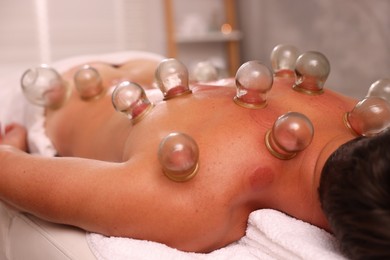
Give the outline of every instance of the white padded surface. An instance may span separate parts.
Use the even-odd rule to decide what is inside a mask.
[[[0,250],[0,259],[15,260],[40,260],[44,259],[59,260],[79,259],[92,260],[96,259],[90,250],[87,243],[86,238],[85,231],[70,226],[55,224],[41,220],[32,216],[24,214],[10,208],[2,203],[0,203],[0,232],[1,236],[0,241],[1,245]]]

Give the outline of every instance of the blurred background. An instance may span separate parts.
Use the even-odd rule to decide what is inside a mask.
[[[235,0],[81,0],[0,0],[0,77],[5,77],[13,73],[22,74],[27,68],[44,63],[51,63],[64,58],[81,55],[117,52],[129,50],[149,51],[180,59],[191,69],[199,61],[208,61],[214,64],[224,76],[232,76],[239,65],[246,61],[257,59],[270,66],[269,56],[274,46],[281,43],[293,44],[302,52],[314,50],[324,53],[331,63],[331,73],[326,84],[327,87],[358,98],[363,98],[370,84],[380,78],[390,78],[390,0],[384,0]]]

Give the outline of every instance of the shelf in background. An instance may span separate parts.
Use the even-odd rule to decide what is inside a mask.
[[[192,43],[213,42],[220,42],[237,41],[241,40],[242,36],[241,32],[236,30],[226,34],[225,34],[219,31],[213,31],[205,33],[200,34],[188,35],[183,35],[177,34],[175,35],[176,39],[175,38],[176,43],[182,44],[185,43]]]
[[[174,0],[165,0],[166,34],[167,32],[167,52],[169,57],[177,58],[182,61],[185,65],[190,66],[194,62],[198,60],[206,60],[211,58],[223,62],[219,62],[229,76],[234,76],[240,65],[240,43],[243,37],[243,33],[238,29],[236,21],[236,0],[217,0],[213,1],[205,0],[191,0],[186,1]],[[190,21],[188,27],[185,31],[182,26],[185,17],[189,17],[191,15],[197,15],[209,23],[205,26]],[[210,7],[211,2],[213,3]]]

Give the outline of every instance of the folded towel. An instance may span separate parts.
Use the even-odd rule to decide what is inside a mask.
[[[288,216],[285,214],[274,210],[264,209],[250,213],[246,235],[238,241],[223,248],[207,254],[183,252],[159,243],[149,241],[118,237],[108,237],[94,233],[87,234],[87,240],[91,250],[99,260],[108,260],[113,259],[117,260],[132,259],[146,260],[151,259],[166,259],[195,260],[211,259],[215,260],[232,259],[262,259],[266,260],[277,259],[303,259],[332,260],[345,259],[338,250],[334,237],[327,232],[315,226]]]

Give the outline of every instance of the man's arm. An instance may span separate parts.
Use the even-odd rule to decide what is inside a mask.
[[[75,225],[93,231],[109,234],[113,232],[105,222],[119,212],[115,210],[108,210],[110,206],[116,205],[115,195],[119,193],[119,188],[127,183],[122,182],[121,178],[128,178],[132,174],[123,169],[124,165],[95,160],[84,159],[71,157],[67,158],[51,158],[31,155],[27,153],[27,130],[22,126],[16,123],[5,126],[5,133],[0,133],[0,199],[12,205],[21,210],[54,222]],[[142,183],[142,178],[138,180],[129,184],[133,190]],[[147,199],[146,193],[143,198]]]
[[[116,163],[78,158],[50,158],[31,155],[11,147],[0,145],[0,199],[20,209],[50,221],[78,226],[88,231],[100,233],[110,236],[123,236],[151,240],[164,243],[183,250],[198,251],[209,251],[226,243],[223,238],[228,228],[226,224],[221,222],[219,216],[227,213],[220,212],[217,204],[204,203],[210,198],[200,198],[199,188],[190,187],[195,183],[174,183],[164,176],[157,164],[141,156],[124,163]]]
[[[56,222],[76,225],[87,229],[92,227],[88,214],[89,203],[97,203],[99,199],[99,194],[103,194],[110,189],[114,189],[113,180],[118,174],[119,165],[102,161],[98,161],[78,158],[50,158],[31,155],[9,146],[3,145],[0,148],[0,199],[5,201],[24,211],[31,213],[44,219]],[[108,177],[108,172],[113,173]],[[107,184],[106,188],[102,183]]]

